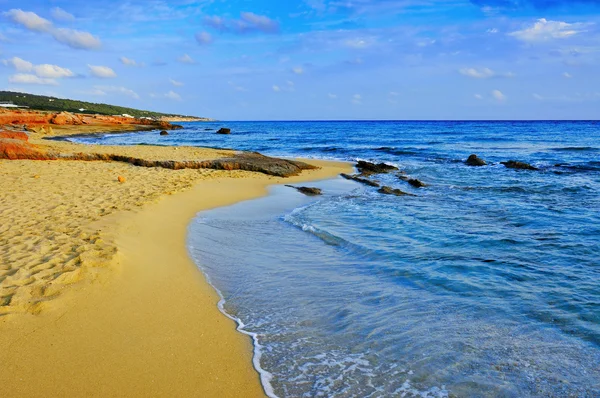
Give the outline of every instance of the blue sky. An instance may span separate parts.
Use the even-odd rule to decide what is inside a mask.
[[[599,119],[600,113],[600,0],[294,0],[284,1],[202,0],[146,1],[0,0],[0,88],[162,111],[213,117],[225,120],[333,119]]]

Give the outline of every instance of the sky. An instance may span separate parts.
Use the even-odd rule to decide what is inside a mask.
[[[252,0],[129,0],[0,0],[0,89],[127,106],[142,109],[215,118],[222,120],[317,120],[390,119],[394,120],[517,119],[600,119],[600,0]]]

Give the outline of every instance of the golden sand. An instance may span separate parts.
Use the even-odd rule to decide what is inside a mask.
[[[236,332],[234,323],[219,312],[216,305],[218,297],[189,258],[185,244],[188,223],[198,211],[264,195],[268,185],[327,178],[349,170],[348,164],[318,163],[323,169],[305,172],[301,176],[284,179],[243,171],[175,170],[144,168],[117,162],[37,161],[0,161],[0,323],[0,381],[2,397],[90,396],[247,397],[263,395],[257,374],[251,366],[251,344],[248,338]],[[225,156],[230,152],[205,149],[138,146],[117,148],[130,156],[159,159],[214,158]],[[117,182],[118,176],[126,177],[124,183]],[[56,143],[51,145],[65,146],[74,144]],[[77,150],[91,150],[78,145]]]

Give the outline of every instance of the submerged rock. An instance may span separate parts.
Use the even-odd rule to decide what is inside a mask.
[[[317,196],[322,194],[322,190],[318,188],[312,187],[297,187],[290,185],[286,185],[286,187],[288,187],[293,188],[302,193],[308,196]]]
[[[466,165],[471,166],[477,167],[481,166],[485,166],[487,165],[486,161],[480,158],[475,154],[471,154],[465,162]]]
[[[350,180],[358,182],[369,186],[375,187],[379,187],[381,186],[377,183],[373,181],[369,180],[365,178],[361,178],[360,175],[350,175],[343,173],[339,175],[348,180]]]
[[[388,195],[403,196],[416,196],[411,194],[410,194],[400,190],[401,189],[394,189],[388,186],[382,186],[378,191],[379,193]]]
[[[161,137],[162,136],[166,136],[170,134],[166,131],[164,130],[160,132]]]
[[[501,162],[505,167],[513,169],[530,170],[539,170],[539,169],[527,163],[522,162],[518,161],[511,160],[506,162]]]
[[[425,187],[427,185],[421,181],[417,179],[408,179],[407,182],[414,187],[419,188]]]
[[[355,167],[364,175],[387,173],[398,169],[397,167],[383,163],[377,164],[365,161],[359,161]]]
[[[231,134],[231,129],[227,128],[221,128],[215,133],[220,134]]]

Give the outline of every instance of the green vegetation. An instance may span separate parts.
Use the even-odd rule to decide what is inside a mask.
[[[143,117],[157,118],[164,117],[186,117],[188,116],[161,113],[111,105],[94,103],[44,96],[5,91],[0,91],[0,103],[11,103],[18,106],[27,107],[34,110],[53,111],[64,111],[76,113],[98,114],[109,115],[118,115],[127,114],[138,118]]]

